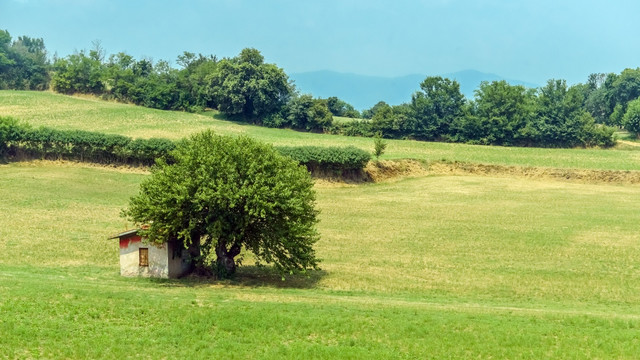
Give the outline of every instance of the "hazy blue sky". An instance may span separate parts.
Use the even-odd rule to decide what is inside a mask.
[[[0,28],[8,30],[13,37],[24,35],[44,38],[48,50],[64,57],[75,50],[90,49],[92,41],[99,39],[108,54],[124,51],[134,56],[174,61],[183,51],[234,57],[243,47],[254,47],[260,50],[268,62],[274,63],[291,73],[325,69],[369,75],[394,76],[415,73],[430,75],[473,69],[540,84],[551,78],[566,78],[570,83],[581,82],[592,72],[621,72],[625,67],[640,67],[640,0],[591,1],[587,0],[414,0],[410,1],[348,0],[313,1],[295,0],[197,0],[191,1],[137,0],[0,0]]]

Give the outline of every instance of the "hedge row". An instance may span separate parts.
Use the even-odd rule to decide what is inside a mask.
[[[27,125],[20,124],[13,118],[0,117],[0,159],[35,159],[68,160],[106,164],[120,164],[149,166],[154,164],[157,158],[164,158],[170,162],[170,153],[175,147],[175,143],[166,139],[133,139],[124,136],[76,130],[58,130],[47,128],[32,128]],[[304,165],[312,172],[327,172],[338,175],[361,170],[370,159],[370,155],[365,151],[352,147],[341,148],[337,147],[328,147],[305,146],[301,147],[285,147],[277,148],[280,152]]]
[[[372,156],[367,152],[353,146],[343,147],[330,147],[304,146],[302,147],[278,147],[277,149],[283,154],[292,158],[305,165],[309,171],[313,173],[324,172],[329,172],[333,175],[344,175],[347,173],[362,170]]]
[[[69,160],[107,164],[124,164],[149,166],[154,164],[156,158],[167,156],[176,146],[172,141],[165,139],[133,139],[120,135],[106,134],[77,130],[58,130],[47,128],[34,129],[26,125],[19,124],[16,120],[9,118],[0,118],[0,156],[33,159]]]

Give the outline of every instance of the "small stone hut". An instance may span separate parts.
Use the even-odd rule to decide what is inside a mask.
[[[186,274],[192,270],[192,263],[190,253],[182,245],[177,242],[168,242],[160,244],[150,243],[146,242],[139,234],[139,229],[133,229],[112,236],[108,239],[119,239],[120,269],[121,276],[135,276],[165,278],[177,278]]]

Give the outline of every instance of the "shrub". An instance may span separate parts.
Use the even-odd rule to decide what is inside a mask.
[[[313,173],[318,173],[329,172],[335,175],[342,176],[355,171],[361,171],[371,158],[371,156],[368,152],[352,146],[342,148],[338,147],[301,146],[299,147],[281,147],[277,148],[281,153],[293,159],[306,166],[309,171]]]
[[[49,128],[44,128],[33,129],[26,125],[19,124],[14,118],[0,118],[0,158],[7,158],[11,150],[23,157],[45,159],[71,160],[106,164],[153,165],[158,158],[162,158],[169,163],[174,162],[170,154],[177,146],[172,140],[155,138],[147,139],[133,139],[120,135],[100,133],[76,130],[57,130]],[[309,171],[315,173],[329,173],[340,176],[356,171],[361,171],[372,156],[365,151],[351,146],[346,148],[334,147],[301,146],[303,147],[282,147],[276,149],[281,153],[306,166]]]
[[[9,117],[0,117],[0,160],[6,159],[9,155],[9,151],[11,144],[21,137],[25,126],[19,124],[17,120],[13,118]]]
[[[165,139],[132,139],[121,135],[107,134],[76,130],[58,130],[47,128],[32,129],[26,125],[18,124],[16,120],[9,118],[0,118],[0,157],[7,158],[10,151],[24,157],[31,158],[69,160],[83,161],[106,164],[152,165],[157,158],[166,158],[175,145],[172,141]]]

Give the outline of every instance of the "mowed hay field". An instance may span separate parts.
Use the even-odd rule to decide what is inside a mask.
[[[119,277],[117,242],[106,237],[129,227],[118,215],[147,173],[142,169],[108,168],[75,163],[38,161],[0,165],[0,358],[193,358],[218,357],[244,359],[361,358],[400,359],[445,358],[561,358],[566,359],[637,358],[640,353],[640,206],[638,185],[580,183],[556,180],[430,173],[378,183],[354,185],[317,181],[320,240],[316,246],[322,269],[309,277],[289,276],[284,282],[267,268],[244,266],[232,281],[215,281],[203,279],[160,280]],[[428,160],[464,158],[486,163],[531,166],[548,155],[551,166],[591,169],[635,169],[632,150],[577,150],[515,149],[397,141],[390,144],[390,157],[410,157],[405,151]],[[100,128],[111,121],[115,127],[130,116],[112,115],[102,107],[123,105],[42,93],[0,92],[0,116],[10,115],[36,125],[106,131]],[[187,122],[174,131],[198,131],[189,121],[202,121],[217,129],[238,128],[255,137],[278,144],[308,135],[307,142],[337,145],[353,142],[358,146],[369,147],[370,139],[334,137],[258,128],[190,114],[158,112],[167,119],[156,119],[149,132],[184,115]],[[67,111],[77,119],[64,125],[46,123],[23,112],[6,110],[10,96],[39,99],[52,96],[51,113],[60,112],[66,100],[98,104]],[[88,114],[96,108],[106,120],[81,123],[79,114]],[[130,131],[121,129],[113,132],[134,135],[135,123]],[[131,107],[142,114],[153,110]]]
[[[267,269],[244,267],[233,281],[128,279],[119,276],[117,244],[106,237],[126,227],[118,214],[145,174],[66,163],[37,162],[0,165],[0,254],[0,355],[10,358],[156,358],[220,356],[232,358],[634,358],[640,353],[640,252],[637,225],[640,220],[640,187],[468,176],[425,176],[392,182],[354,186],[321,183],[317,185],[321,240],[316,246],[324,269],[306,277],[290,277],[284,281]]]
[[[316,134],[279,129],[273,129],[224,120],[222,114],[212,111],[201,114],[155,110],[131,105],[104,101],[88,97],[80,98],[45,92],[15,91],[0,91],[0,116],[10,116],[34,126],[46,126],[58,129],[77,129],[124,135],[137,138],[163,137],[173,139],[179,139],[205,129],[212,129],[220,134],[235,135],[244,134],[278,146],[297,145],[342,146],[352,145],[369,151],[373,151],[373,140],[369,138]],[[624,145],[621,149],[553,149],[477,146],[461,144],[394,140],[389,140],[384,159],[414,159],[430,161],[451,161],[529,167],[563,168],[609,170],[640,170],[640,147]]]

